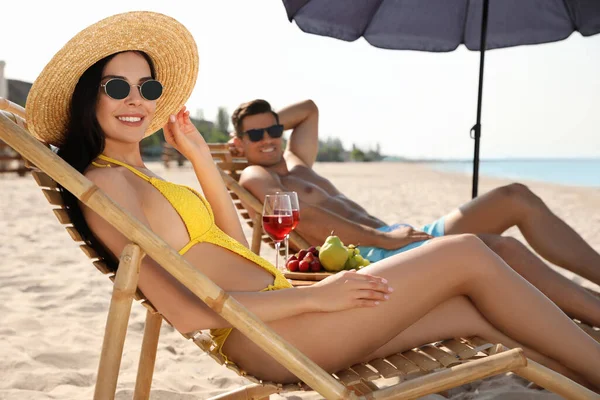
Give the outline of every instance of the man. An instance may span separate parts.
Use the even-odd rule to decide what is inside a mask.
[[[251,165],[241,175],[240,184],[260,199],[276,191],[296,191],[299,197],[301,221],[295,230],[311,244],[320,245],[333,229],[344,243],[361,243],[361,254],[373,262],[421,245],[433,237],[465,233],[476,234],[521,275],[535,285],[570,315],[600,326],[600,302],[580,287],[553,270],[519,241],[513,238],[500,235],[510,227],[517,226],[533,249],[546,260],[578,274],[600,285],[600,256],[573,229],[551,212],[544,202],[525,186],[517,183],[495,189],[471,201],[419,230],[406,225],[389,225],[370,214],[362,207],[346,197],[330,182],[312,169],[318,152],[318,109],[313,101],[307,100],[287,107],[275,113],[267,101],[255,100],[239,106],[231,116],[236,136],[231,140],[233,153],[244,154]],[[283,130],[293,130],[284,150],[282,137]]]

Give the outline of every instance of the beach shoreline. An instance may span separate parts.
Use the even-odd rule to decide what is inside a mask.
[[[38,187],[30,176],[23,178],[11,174],[0,177],[0,246],[0,396],[0,400],[33,399],[80,399],[92,397],[105,322],[112,287],[110,281],[96,270],[57,221]],[[315,170],[328,178],[345,194],[388,223],[403,222],[419,227],[442,216],[470,199],[471,178],[461,173],[443,172],[429,167],[426,163],[382,162],[378,163],[316,163]],[[224,367],[219,366],[192,343],[163,323],[153,383],[152,399],[205,399],[249,382]],[[594,249],[600,250],[600,188],[576,187],[528,181],[524,183],[545,201],[554,212],[573,226]],[[547,392],[526,388],[527,382],[513,376],[503,376],[474,383],[450,392],[452,399],[553,399],[560,398]],[[125,346],[116,399],[128,399],[132,397],[146,308],[134,304]],[[165,169],[160,162],[152,162],[147,166],[165,179],[200,189],[190,165]],[[482,176],[480,180],[480,194],[513,181]],[[297,393],[271,398],[318,399],[318,393]],[[582,285],[596,290],[600,288],[566,271],[558,269],[561,273]],[[263,243],[261,255],[273,263],[274,251]],[[524,240],[517,229],[511,229],[505,234]],[[244,225],[245,236],[250,239],[250,228]]]

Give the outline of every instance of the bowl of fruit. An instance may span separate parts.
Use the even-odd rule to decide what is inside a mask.
[[[323,279],[331,274],[345,270],[358,270],[370,264],[369,260],[360,255],[359,249],[354,245],[345,246],[337,236],[331,235],[325,241],[322,246],[312,246],[307,249],[303,249],[291,256],[286,261],[286,265],[288,272],[285,273],[286,278],[294,280],[316,281]]]

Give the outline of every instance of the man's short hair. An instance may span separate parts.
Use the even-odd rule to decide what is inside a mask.
[[[265,113],[271,113],[275,118],[278,124],[279,120],[278,114],[273,111],[269,103],[265,100],[259,99],[255,100],[241,104],[233,113],[231,117],[232,123],[234,127],[236,135],[241,138],[243,134],[242,127],[243,123],[243,119],[248,116],[260,114]]]

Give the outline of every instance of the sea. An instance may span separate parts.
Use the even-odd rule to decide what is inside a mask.
[[[546,182],[573,186],[600,187],[600,158],[595,159],[523,159],[481,160],[479,170],[480,176],[486,176],[513,179],[517,181],[522,180]],[[444,171],[472,174],[472,161],[444,161],[442,162],[433,162],[429,164],[433,168]]]

